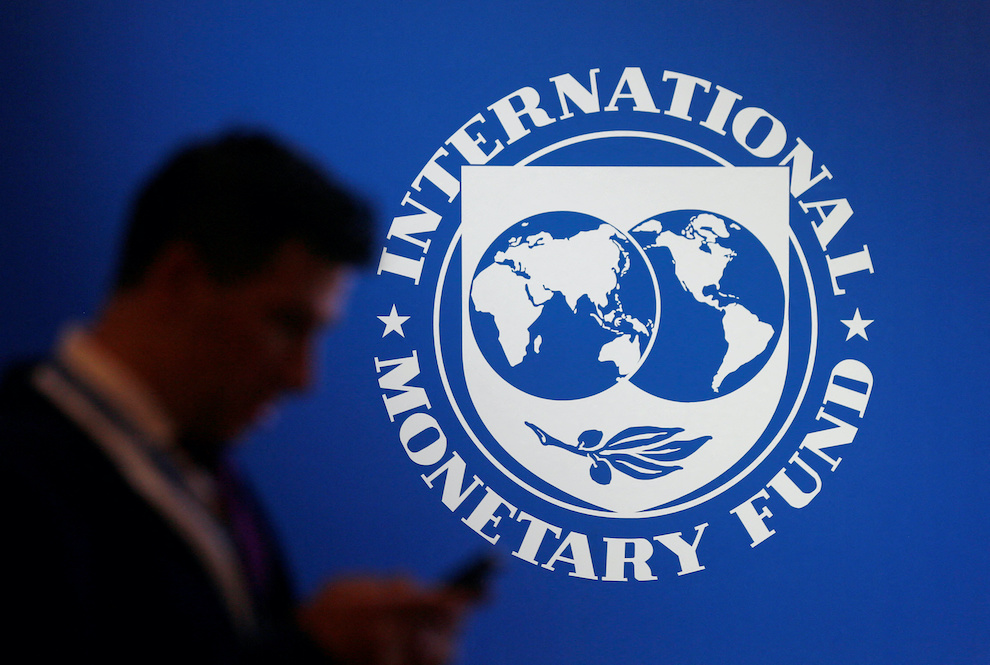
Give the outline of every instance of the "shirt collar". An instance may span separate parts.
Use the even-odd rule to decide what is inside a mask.
[[[101,345],[90,333],[80,326],[72,326],[61,335],[56,348],[56,356],[59,362],[111,406],[131,426],[141,432],[150,444],[175,451],[176,426],[149,387],[111,352]]]

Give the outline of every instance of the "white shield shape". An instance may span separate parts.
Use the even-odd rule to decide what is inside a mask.
[[[729,471],[754,455],[754,446],[773,446],[779,438],[766,431],[782,400],[789,356],[789,170],[785,167],[481,167],[462,169],[460,246],[462,367],[468,396],[449,395],[460,416],[465,398],[488,433],[481,436],[461,414],[461,422],[485,455],[501,470],[525,488],[553,503],[587,513],[618,517],[643,517],[681,510],[715,485],[721,492],[741,476]],[[608,266],[607,247],[616,248],[625,263],[639,261],[653,268],[657,256],[645,252],[661,245],[682,289],[720,316],[728,349],[712,381],[715,392],[708,400],[683,400],[638,387],[635,376],[649,357],[657,331],[674,323],[663,317],[664,294],[658,290],[654,318],[616,311],[617,284],[601,284],[622,271]],[[574,307],[576,293],[586,297],[594,320],[609,328],[618,315],[650,332],[640,338],[616,332],[615,341],[603,346],[597,360],[616,367],[616,380],[594,392],[560,399],[522,389],[493,367],[479,345],[470,312],[483,310],[495,319],[501,349],[510,365],[521,365],[554,341],[527,328],[541,316],[541,308],[556,295]],[[760,321],[740,302],[713,299],[723,267],[737,257],[722,241],[741,226],[758,241],[772,262],[783,290],[783,316],[779,322]],[[497,266],[480,265],[492,258],[493,246],[527,219],[562,211],[603,221],[602,227],[564,239],[527,227],[495,254]],[[766,360],[750,379],[725,395],[716,388],[755,352],[766,350]],[[686,229],[665,229],[661,220],[675,211],[702,211]],[[512,470],[522,466],[538,483]]]

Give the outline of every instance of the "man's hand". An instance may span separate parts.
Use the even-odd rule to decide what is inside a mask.
[[[310,603],[301,608],[299,614],[300,627],[320,646],[331,655],[349,665],[439,665],[449,662],[454,652],[459,625],[472,599],[468,594],[451,589],[421,588],[405,578],[345,578],[325,586]]]

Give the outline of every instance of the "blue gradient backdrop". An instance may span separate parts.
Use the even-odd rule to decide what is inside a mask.
[[[857,237],[869,244],[876,270],[867,301],[876,386],[862,430],[819,496],[805,509],[774,517],[778,534],[757,548],[725,546],[702,573],[645,583],[607,584],[553,575],[509,556],[491,600],[469,623],[460,663],[678,663],[712,665],[728,663],[988,663],[990,656],[988,369],[988,209],[988,8],[984,1],[736,2],[369,2],[5,2],[0,9],[0,348],[3,359],[46,351],[62,321],[92,316],[106,284],[129,195],[166,152],[183,139],[235,124],[267,126],[303,146],[376,202],[383,231],[414,176],[451,133],[502,95],[562,73],[629,66],[691,73],[739,91],[780,118],[814,146],[853,205]],[[432,581],[487,544],[454,517],[420,480],[384,415],[371,357],[382,326],[363,303],[379,285],[366,279],[355,290],[351,317],[327,339],[324,388],[285,409],[281,419],[246,443],[241,453],[281,532],[303,593],[330,576],[353,570],[401,570]]]

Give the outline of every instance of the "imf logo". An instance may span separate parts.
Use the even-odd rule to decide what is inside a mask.
[[[602,108],[597,70],[590,71],[586,87],[569,74],[550,79],[552,95],[527,86],[495,103],[452,135],[418,175],[401,203],[409,213],[394,218],[379,263],[379,279],[390,280],[389,302],[381,304],[383,353],[374,360],[384,404],[402,447],[446,506],[493,545],[505,537],[518,559],[589,580],[652,580],[668,561],[680,575],[701,570],[705,529],[745,535],[753,548],[774,533],[772,504],[799,509],[811,502],[840,461],[831,452],[852,442],[872,391],[873,377],[865,362],[842,351],[841,357],[823,358],[822,334],[835,335],[835,322],[848,331],[844,340],[869,341],[860,311],[843,320],[845,290],[874,272],[866,245],[838,255],[831,247],[853,212],[845,199],[806,200],[805,193],[832,175],[799,137],[789,145],[784,124],[759,107],[736,108],[742,96],[694,77],[665,71],[654,89],[639,68],[626,68],[613,86],[610,103]],[[666,108],[656,102],[666,92]]]

